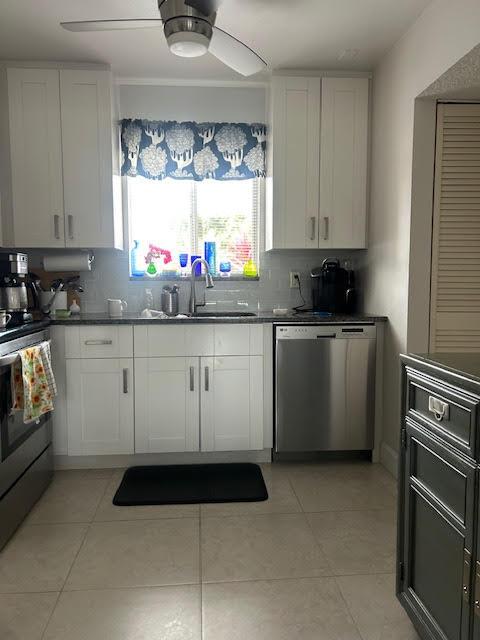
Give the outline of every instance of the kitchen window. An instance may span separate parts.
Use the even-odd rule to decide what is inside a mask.
[[[137,244],[142,257],[147,255],[151,244],[166,251],[166,258],[160,255],[155,261],[156,277],[174,277],[186,272],[180,265],[180,254],[188,254],[188,262],[190,266],[191,256],[204,256],[204,241],[216,242],[217,274],[221,262],[231,262],[231,276],[242,276],[245,263],[251,258],[257,265],[259,252],[260,179],[220,181],[208,180],[200,181],[167,179],[161,180],[149,180],[138,176],[127,178],[130,236],[130,248]],[[132,272],[132,255],[130,265]]]

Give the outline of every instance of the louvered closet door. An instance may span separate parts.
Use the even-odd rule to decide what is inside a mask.
[[[432,248],[432,267],[430,333],[430,350],[438,352],[480,352],[480,104],[443,104],[438,106],[437,140]]]

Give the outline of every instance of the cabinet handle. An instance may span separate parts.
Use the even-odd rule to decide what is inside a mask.
[[[324,231],[323,238],[324,240],[328,240],[329,234],[329,217],[327,216],[323,218],[324,222]]]
[[[470,578],[471,556],[471,552],[464,547],[463,564],[463,574],[462,595],[465,602],[469,605],[470,599]]]
[[[312,216],[310,219],[311,227],[311,233],[310,238],[313,242],[315,240],[316,224],[316,217]]]
[[[437,398],[429,395],[429,410],[434,416],[437,421],[441,422],[444,418],[448,420],[449,416],[449,405]]]
[[[54,222],[54,235],[55,239],[60,239],[59,220],[59,216],[60,215],[56,214],[53,216]]]
[[[73,240],[74,239],[73,222],[73,215],[69,214],[67,217],[68,223],[68,233],[69,239]]]
[[[205,391],[209,392],[209,368],[207,365],[205,368]]]
[[[190,391],[194,392],[194,368],[192,365],[190,368]]]
[[[84,344],[87,345],[111,345],[113,344],[113,340],[98,339],[99,340],[85,340]]]
[[[123,370],[123,392],[124,394],[128,394],[128,370],[129,369],[125,368]]]

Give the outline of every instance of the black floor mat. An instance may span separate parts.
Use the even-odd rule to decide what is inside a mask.
[[[263,501],[268,499],[268,494],[260,467],[251,463],[217,464],[154,466],[142,466],[132,467],[127,470],[113,499],[113,504],[119,506],[156,505]]]

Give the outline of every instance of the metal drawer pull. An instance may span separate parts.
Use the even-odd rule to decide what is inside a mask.
[[[324,240],[328,240],[329,234],[329,217],[325,216],[327,217],[324,217],[324,234],[323,238]]]
[[[53,216],[54,220],[54,235],[55,239],[60,239],[59,222],[59,216],[60,215],[56,214]]]
[[[69,239],[72,240],[74,239],[73,222],[73,215],[69,214],[67,217],[68,221],[68,231]]]
[[[205,368],[205,391],[209,392],[209,368],[207,365]]]
[[[315,240],[316,224],[316,219],[315,217],[311,217],[310,219],[311,225],[311,233],[310,238],[313,242]]]
[[[449,405],[437,398],[429,395],[429,411],[434,414],[436,420],[440,422],[444,419],[449,419]]]
[[[125,368],[123,370],[123,392],[124,394],[128,394],[128,370],[129,369]]]
[[[194,391],[194,368],[192,365],[190,368],[190,391]]]
[[[86,340],[84,344],[87,345],[111,345],[113,344],[113,340],[97,339],[99,340]]]

